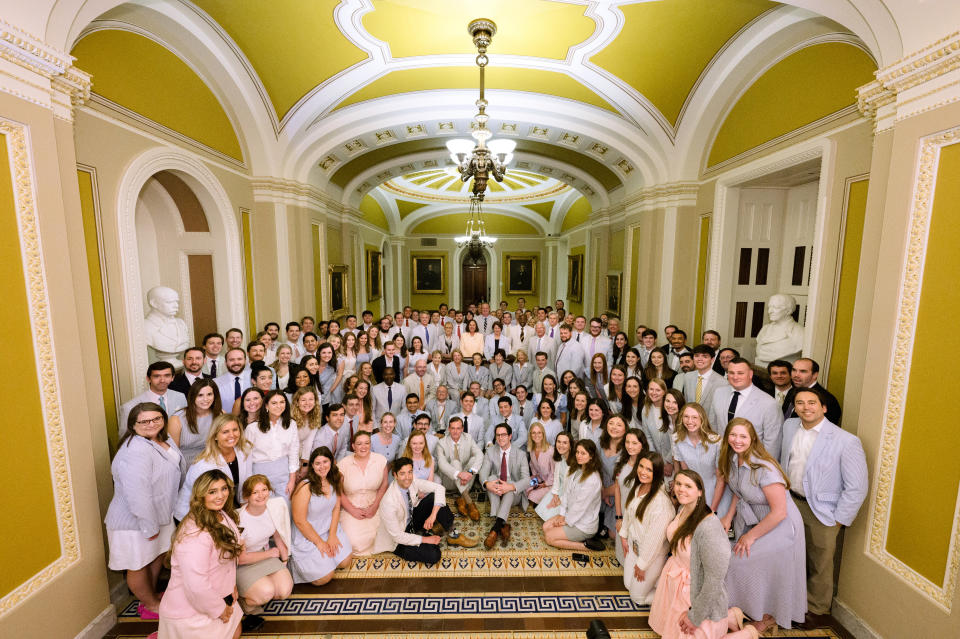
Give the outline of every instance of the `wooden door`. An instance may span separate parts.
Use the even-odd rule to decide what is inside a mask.
[[[482,301],[487,301],[487,265],[485,260],[481,257],[479,261],[474,261],[469,258],[465,259],[462,265],[462,288],[461,308],[466,308],[469,304],[474,303],[479,305]]]

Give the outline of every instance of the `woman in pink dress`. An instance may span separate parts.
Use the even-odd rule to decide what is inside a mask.
[[[189,512],[176,531],[171,547],[171,579],[159,607],[160,620],[158,634],[160,639],[236,639],[240,637],[242,612],[237,602],[236,572],[237,560],[243,549],[238,528],[238,516],[234,509],[233,486],[227,475],[217,468],[201,474],[194,483],[191,495]]]
[[[553,459],[554,450],[547,440],[544,427],[538,422],[533,422],[531,426],[526,446],[530,457],[530,474],[531,480],[536,479],[536,483],[524,488],[528,499],[535,504],[539,504],[543,497],[549,494],[552,488],[554,480],[554,471],[555,463]]]
[[[351,441],[354,453],[344,457],[336,464],[343,478],[343,492],[341,498],[341,517],[340,522],[353,548],[353,555],[359,556],[372,554],[379,523],[378,509],[380,501],[388,486],[388,478],[386,458],[378,453],[371,452],[371,434],[364,430],[359,430],[354,435]]]
[[[731,552],[730,545],[720,520],[711,512],[706,502],[702,478],[693,470],[680,470],[674,481],[673,491],[680,505],[676,516],[667,527],[666,532],[672,554],[661,572],[648,621],[651,628],[665,639],[759,639],[757,627],[743,624],[743,612],[738,608],[728,608],[724,583]]]

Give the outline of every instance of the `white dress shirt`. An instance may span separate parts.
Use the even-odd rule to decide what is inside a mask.
[[[298,429],[296,423],[291,419],[288,428],[284,429],[279,419],[276,423],[272,423],[269,431],[265,433],[260,430],[257,421],[247,425],[244,432],[246,439],[253,445],[249,456],[252,463],[261,463],[273,461],[285,456],[287,457],[289,472],[296,472],[300,467],[300,443]]]
[[[803,477],[808,458],[814,446],[817,437],[825,421],[825,419],[809,430],[802,426],[794,436],[791,449],[791,454],[787,472],[792,491],[805,497],[805,492],[803,486]]]

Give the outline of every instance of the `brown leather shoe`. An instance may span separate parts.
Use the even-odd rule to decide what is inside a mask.
[[[458,511],[461,515],[465,517],[469,516],[469,511],[465,499],[460,495],[456,500],[456,506]]]
[[[505,547],[508,545],[510,539],[511,531],[512,530],[510,524],[504,524],[500,531],[500,536],[502,540],[502,546]]]
[[[438,522],[433,525],[430,531],[433,535],[442,536],[444,532],[442,525]]]
[[[466,548],[473,548],[478,544],[478,540],[469,538],[465,534],[461,533],[456,537],[447,536],[446,539],[447,544],[451,546],[460,546]]]
[[[468,515],[471,520],[475,522],[480,520],[480,514],[478,509],[474,502],[471,502],[466,505],[468,511]]]
[[[488,534],[484,541],[484,545],[487,550],[492,549],[496,542],[498,536],[496,530],[491,530]]]

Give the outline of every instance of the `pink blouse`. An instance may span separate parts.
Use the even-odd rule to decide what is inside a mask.
[[[202,613],[211,618],[219,618],[226,606],[224,596],[233,594],[236,582],[237,558],[223,559],[210,534],[199,529],[192,519],[183,524],[183,530],[174,544],[171,560],[171,579],[160,604],[159,615],[173,619],[187,618]],[[240,534],[234,522],[228,517],[222,516],[223,520],[234,532],[239,540]]]

